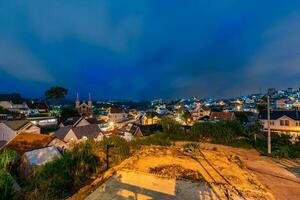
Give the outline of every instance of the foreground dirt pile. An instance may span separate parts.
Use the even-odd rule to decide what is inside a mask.
[[[174,165],[167,165],[158,167],[150,168],[150,173],[155,175],[167,178],[173,178],[177,180],[184,180],[197,182],[198,181],[204,181],[204,179],[201,174],[197,171],[189,169],[185,169],[179,165],[176,165],[172,164]]]
[[[101,177],[93,184],[87,188],[83,188],[81,195],[75,195],[73,199],[83,198],[84,194],[90,200],[99,199],[192,199],[226,199],[229,197],[232,199],[274,199],[271,193],[256,178],[253,174],[248,172],[240,158],[234,154],[227,154],[211,149],[203,149],[197,148],[192,151],[188,150],[182,146],[163,147],[155,146],[142,147],[143,148],[132,157],[123,162],[118,166],[108,172],[109,174],[104,174],[105,178]]]

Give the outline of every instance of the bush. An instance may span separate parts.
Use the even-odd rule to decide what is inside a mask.
[[[106,153],[107,144],[108,145],[112,145],[115,147],[110,148],[109,153],[113,162],[117,163],[127,158],[131,155],[130,148],[130,143],[128,142],[123,138],[116,136],[110,136],[112,137],[105,138],[100,142],[98,144],[100,148],[100,151]]]
[[[84,185],[89,181],[92,174],[94,173],[101,163],[95,151],[95,142],[90,142],[88,141],[75,145],[71,151],[65,153],[62,158],[57,159],[37,169],[35,174],[33,176],[27,189],[29,190],[26,198],[33,199],[63,199],[69,196],[80,188]]]
[[[195,150],[199,148],[199,144],[197,143],[187,143],[183,145],[184,149],[190,151],[194,152]]]
[[[12,177],[10,173],[12,165],[13,166],[17,162],[19,157],[17,153],[17,152],[9,150],[5,150],[1,153],[0,158],[0,200],[9,199],[13,199],[15,196],[15,190],[13,186],[14,182]]]
[[[0,200],[3,200],[14,199],[15,195],[15,192],[13,186],[13,180],[9,173],[6,172],[2,169],[0,169]]]
[[[232,145],[234,141],[238,138],[246,136],[246,132],[242,125],[237,121],[228,121],[224,122],[212,122],[196,123],[191,129],[190,134],[187,135],[186,139],[193,141],[209,140],[215,143],[221,144]],[[239,143],[237,142],[233,145],[238,145]]]
[[[166,146],[170,146],[171,144],[171,142],[169,138],[166,134],[158,132],[154,134],[144,138],[140,140],[137,141],[139,141],[141,145],[155,145]]]

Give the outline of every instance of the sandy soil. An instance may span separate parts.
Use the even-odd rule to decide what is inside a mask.
[[[257,179],[272,192],[276,199],[281,200],[295,200],[300,199],[300,166],[300,162],[295,160],[281,159],[272,159],[264,156],[260,156],[258,152],[254,150],[248,150],[220,145],[205,143],[207,144],[201,144],[201,149],[208,149],[217,148],[217,152],[223,152],[224,155],[235,154],[241,159],[248,171],[256,175]],[[180,143],[176,145],[181,145]]]
[[[255,175],[247,170],[244,162],[235,153],[231,152],[216,151],[209,147],[199,150],[189,151],[178,145],[167,148],[154,146],[150,147],[144,147],[141,151],[125,161],[119,166],[106,172],[112,176],[104,174],[107,178],[102,177],[93,184],[85,188],[73,197],[73,199],[83,199],[84,195],[88,196],[87,199],[181,199],[227,199],[227,195],[232,199],[275,199],[270,191],[259,181]],[[179,180],[173,177],[163,176],[150,173],[151,169],[170,165],[177,165],[187,170],[193,170],[199,172],[203,178],[202,181],[195,181]]]
[[[129,199],[148,200],[153,199],[176,200],[205,199],[219,199],[212,191],[210,187],[206,183],[202,182],[198,182],[178,181],[174,179],[161,178],[145,173],[133,171],[121,170],[107,181],[99,187],[99,188],[86,198],[88,200],[95,200],[99,199],[104,200],[120,200]]]

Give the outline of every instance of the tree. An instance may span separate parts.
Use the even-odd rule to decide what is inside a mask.
[[[46,100],[52,100],[52,102],[62,99],[64,99],[67,94],[68,94],[68,90],[65,88],[59,86],[56,86],[52,87],[45,91],[45,96]]]
[[[61,115],[60,117],[61,121],[64,121],[71,117],[75,117],[80,116],[77,110],[72,108],[63,108],[61,111]]]

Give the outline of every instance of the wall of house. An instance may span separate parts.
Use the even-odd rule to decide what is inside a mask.
[[[109,115],[109,119],[115,122],[119,122],[125,120],[126,118],[126,113],[110,113]]]
[[[75,141],[74,142],[78,140],[78,139],[72,130],[70,130],[66,135],[64,139],[63,140],[63,141],[68,143],[69,142]]]
[[[57,138],[53,139],[48,145],[49,146],[54,146],[58,148],[60,150],[64,150],[62,149],[66,150],[68,149],[68,145],[63,141]]]
[[[270,120],[270,127],[271,131],[276,132],[289,134],[293,136],[300,136],[300,120],[298,121],[296,121],[288,117],[284,116],[276,120]],[[264,131],[267,131],[268,127],[268,121],[266,120],[261,120],[261,121],[263,125]],[[288,121],[288,125],[286,125],[286,121]],[[282,124],[281,122],[282,120]]]
[[[30,122],[29,124],[28,124],[18,131],[17,133],[29,133],[40,134],[41,132],[39,127],[31,124]]]
[[[12,109],[12,105],[13,107],[12,103],[11,103],[8,101],[0,101],[0,106],[6,109]]]
[[[8,141],[7,142],[13,139],[16,135],[16,131],[15,131],[11,129],[3,123],[0,123],[0,140],[4,141]]]
[[[91,125],[90,124],[87,120],[83,119],[75,126],[78,127],[87,125]]]

